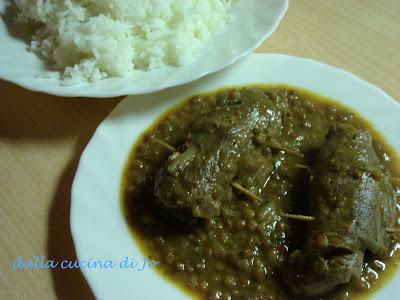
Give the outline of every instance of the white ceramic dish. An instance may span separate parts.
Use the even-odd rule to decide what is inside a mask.
[[[4,14],[6,0],[0,0],[0,12],[2,16],[0,20],[0,78],[12,82],[30,90],[44,92],[55,95],[73,97],[81,96],[102,98],[133,94],[142,94],[157,91],[169,87],[187,83],[228,66],[252,51],[274,32],[285,13],[288,7],[288,0],[241,0],[233,6],[234,21],[211,44],[206,52],[189,65],[177,68],[170,67],[157,69],[147,72],[139,71],[127,78],[108,78],[96,83],[85,83],[69,86],[62,86],[59,79],[47,79],[38,77],[47,71],[46,66],[37,56],[27,50],[29,36],[27,28],[14,23],[12,19],[13,11],[8,11]]]
[[[132,238],[121,211],[120,202],[120,186],[122,170],[132,146],[140,134],[164,111],[179,101],[191,95],[230,85],[243,85],[251,83],[283,83],[305,88],[340,101],[359,112],[374,124],[379,131],[384,135],[395,149],[400,149],[400,104],[376,87],[347,72],[320,63],[312,60],[274,54],[253,54],[225,70],[204,78],[194,83],[144,96],[131,96],[120,103],[117,107],[99,127],[82,155],[72,189],[71,218],[71,229],[76,248],[78,259],[85,260],[91,258],[120,260],[126,256],[138,258],[143,256]],[[101,299],[185,299],[185,295],[153,271],[140,272],[123,270],[116,268],[104,270],[82,270],[96,296]],[[400,280],[400,273],[385,288],[376,295],[376,299],[396,299],[397,291]]]

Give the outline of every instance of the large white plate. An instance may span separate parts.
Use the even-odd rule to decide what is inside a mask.
[[[1,13],[5,10],[5,3],[9,0],[0,0],[0,13],[2,17],[0,21],[0,78],[17,84],[31,90],[62,96],[110,97],[133,94],[142,94],[157,91],[169,87],[187,83],[228,66],[252,51],[274,32],[285,13],[288,7],[288,0],[241,0],[233,6],[234,20],[211,44],[206,52],[189,65],[177,68],[170,67],[157,69],[147,72],[139,71],[127,78],[108,78],[96,83],[86,83],[70,86],[62,86],[59,79],[46,79],[38,77],[47,71],[45,64],[35,55],[27,50],[28,43],[23,40],[29,40],[28,29],[15,23],[12,18],[13,12],[8,10],[6,14]]]
[[[225,70],[202,79],[194,83],[168,90],[144,96],[130,96],[120,103],[117,107],[99,127],[82,155],[72,189],[71,218],[71,229],[76,248],[78,258],[82,260],[93,258],[119,260],[126,256],[140,259],[143,255],[132,238],[121,211],[120,200],[120,186],[122,171],[133,143],[146,128],[155,120],[158,115],[179,101],[191,95],[230,85],[242,85],[252,83],[283,83],[305,88],[338,100],[357,111],[375,125],[395,149],[400,149],[400,104],[376,87],[347,72],[311,60],[275,54],[253,54]],[[184,299],[185,295],[153,271],[140,272],[116,269],[94,270],[84,269],[83,272],[96,296],[102,299],[160,299]],[[375,297],[379,299],[396,299],[400,279],[398,275]]]

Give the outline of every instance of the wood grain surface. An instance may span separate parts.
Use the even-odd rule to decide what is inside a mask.
[[[80,271],[52,270],[16,270],[12,268],[12,261],[19,257],[43,256],[55,259],[76,259],[70,231],[69,213],[71,185],[81,153],[99,124],[121,100],[116,98],[107,100],[62,98],[28,91],[7,82],[0,81],[0,247],[0,299],[89,299],[94,298]],[[256,52],[278,52],[315,59],[350,71],[383,89],[395,99],[400,100],[400,0],[292,0],[287,14],[277,31]]]

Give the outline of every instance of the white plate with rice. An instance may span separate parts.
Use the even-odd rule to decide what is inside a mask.
[[[131,96],[122,101],[100,126],[82,154],[72,187],[71,214],[70,219],[72,235],[79,260],[108,260],[119,261],[125,257],[140,259],[144,256],[132,236],[121,207],[121,180],[124,166],[134,143],[140,136],[161,114],[180,101],[192,95],[206,93],[223,87],[253,84],[286,84],[299,87],[313,91],[323,96],[338,100],[348,107],[358,112],[374,126],[386,139],[400,156],[400,123],[398,119],[400,112],[400,104],[381,90],[348,72],[308,59],[276,54],[252,54],[221,72],[216,73],[190,84],[152,94]],[[81,269],[97,299],[188,299],[188,296],[153,270],[140,272],[116,267],[111,269]],[[400,271],[374,295],[374,300],[396,299],[400,282]]]
[[[210,73],[217,71],[233,63],[259,46],[277,27],[288,7],[288,0],[92,0],[82,1],[50,0],[46,1],[24,0],[14,0],[18,7],[9,4],[11,0],[0,0],[1,19],[0,24],[0,78],[14,83],[31,90],[44,92],[55,95],[73,97],[79,96],[104,98],[130,94],[143,94],[190,82]]]

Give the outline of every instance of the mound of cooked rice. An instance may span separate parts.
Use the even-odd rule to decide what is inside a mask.
[[[18,21],[36,24],[38,26],[32,39],[31,48],[60,70],[65,84],[73,84],[88,80],[94,82],[109,76],[126,76],[136,69],[143,70],[148,70],[168,65],[179,66],[190,63],[197,54],[201,53],[213,37],[224,29],[231,16],[230,12],[233,0],[14,0],[20,11]]]

